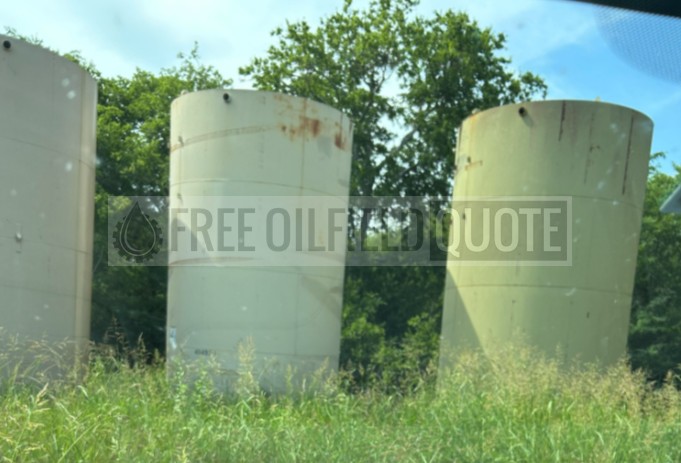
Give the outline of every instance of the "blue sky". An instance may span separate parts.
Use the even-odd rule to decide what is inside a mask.
[[[680,53],[671,41],[674,35],[681,38],[681,20],[638,17],[636,24],[648,26],[636,35],[617,35],[617,26],[631,22],[631,13],[614,14],[596,6],[560,0],[423,0],[416,10],[423,15],[449,8],[466,12],[481,25],[507,35],[507,56],[512,57],[514,69],[537,73],[547,81],[550,99],[596,99],[631,107],[647,114],[655,123],[653,152],[665,151],[668,158],[660,164],[664,171],[672,172],[672,162],[681,164],[681,79],[666,80],[644,70],[631,59],[632,55],[649,66],[654,62],[658,75],[665,64],[677,70],[681,65]],[[262,55],[272,42],[269,32],[287,20],[305,19],[313,24],[341,6],[342,1],[289,0],[285,2],[270,0],[254,0],[250,2],[222,0],[109,0],[86,2],[75,0],[22,0],[3,5],[0,26],[14,28],[23,34],[39,36],[49,46],[62,51],[79,50],[107,76],[130,75],[136,67],[153,71],[176,64],[176,52],[190,50],[194,41],[198,41],[204,61],[215,66],[226,76],[235,79],[235,87],[249,88],[249,82],[241,81],[237,73],[238,67],[247,63],[252,57]],[[620,49],[630,50],[628,55],[611,44],[617,38]]]

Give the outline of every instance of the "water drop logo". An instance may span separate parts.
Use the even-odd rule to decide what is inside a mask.
[[[149,261],[160,251],[163,240],[161,228],[156,220],[143,212],[137,200],[129,211],[116,225],[112,236],[114,248],[118,251],[119,256],[129,262],[136,263],[143,263]]]

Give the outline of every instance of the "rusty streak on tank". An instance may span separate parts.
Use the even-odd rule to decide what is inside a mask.
[[[321,134],[322,124],[319,119],[301,115],[299,116],[300,122],[297,127],[289,126],[285,124],[280,125],[280,130],[288,135],[291,140],[294,140],[299,137],[312,139],[316,138]]]

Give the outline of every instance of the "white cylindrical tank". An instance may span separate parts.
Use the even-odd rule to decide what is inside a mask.
[[[441,365],[446,365],[453,351],[463,348],[491,349],[514,339],[537,347],[549,355],[559,352],[562,359],[575,359],[609,365],[625,354],[634,277],[653,126],[649,118],[637,111],[617,105],[584,101],[543,101],[503,106],[475,114],[464,120],[457,147],[453,210],[487,197],[486,205],[498,208],[538,207],[533,251],[538,251],[541,239],[554,233],[565,238],[565,253],[552,261],[539,252],[537,261],[524,260],[522,252],[514,250],[495,253],[497,262],[485,263],[483,253],[468,252],[466,263],[450,255],[447,266],[442,333]],[[551,217],[542,219],[542,205],[559,206],[563,200],[568,204],[564,222],[550,225]],[[486,231],[479,220],[472,228],[475,243],[480,243]],[[507,233],[505,243],[511,242]]]
[[[0,324],[6,337],[15,335],[29,340],[68,341],[79,345],[89,340],[90,322],[93,234],[97,87],[95,80],[80,66],[50,51],[0,34]]]
[[[207,356],[214,357],[220,365],[222,376],[216,379],[229,388],[246,360],[263,389],[277,392],[286,390],[288,370],[298,381],[323,367],[338,368],[345,250],[345,237],[320,258],[304,251],[289,254],[283,265],[266,266],[246,252],[243,264],[213,254],[192,252],[188,242],[175,237],[170,231],[169,257],[167,357],[171,363],[175,360],[191,363]],[[324,208],[330,205],[347,208],[351,157],[352,126],[349,119],[335,109],[308,99],[267,92],[232,90],[209,90],[186,94],[176,99],[171,105],[171,140],[170,185],[171,230],[192,229],[189,219],[174,219],[173,210],[205,208],[210,210],[220,201],[233,207],[251,200],[260,215],[280,197],[285,204],[303,197]],[[240,358],[240,346],[251,347],[253,359]],[[257,225],[253,233],[265,233]]]

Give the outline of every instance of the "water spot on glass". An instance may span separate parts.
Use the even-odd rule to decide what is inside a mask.
[[[76,95],[76,92],[73,90],[71,90],[67,92],[67,98],[70,99],[74,99]]]
[[[18,193],[16,189],[11,189],[10,192],[10,196],[14,197],[17,196]]]
[[[247,309],[247,307],[246,306],[242,306],[241,309],[242,311],[246,311]]]
[[[597,189],[600,190],[601,190],[605,187],[606,183],[605,181],[601,180],[597,185]]]
[[[575,224],[580,224],[582,220],[581,218],[576,218],[575,220]]]
[[[65,165],[65,171],[68,172],[72,171],[73,169],[73,162],[69,161],[67,161]]]
[[[578,288],[574,287],[569,290],[565,292],[565,296],[571,296],[575,294],[577,289]]]
[[[39,214],[39,218],[44,219],[45,219],[46,215],[44,212],[40,212]]]
[[[609,167],[606,172],[607,175],[611,175],[613,171],[613,167]]]
[[[95,166],[100,166],[102,161],[101,162],[101,158],[97,157],[95,159]]]
[[[523,192],[529,191],[527,190],[529,189],[528,185],[524,185],[522,189]]]
[[[618,125],[614,122],[610,124],[610,129],[614,132],[618,131]]]
[[[613,206],[615,206],[619,205],[619,201],[617,200],[613,200],[612,203]]]
[[[40,316],[36,315],[35,317],[34,315],[34,320],[39,321],[43,320],[42,319]]]
[[[640,121],[637,125],[639,126],[640,130],[647,132],[652,132],[653,128],[653,126],[650,121],[646,120],[642,121]]]
[[[580,237],[578,236],[574,238],[573,239],[573,243],[577,243],[579,241]]]
[[[61,83],[63,87],[65,87],[69,86],[70,82],[71,81],[67,78],[63,78]]]
[[[44,304],[43,307],[43,309],[48,310],[50,308],[49,304]]]

